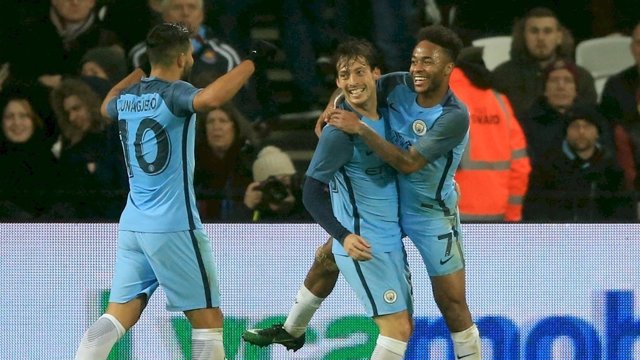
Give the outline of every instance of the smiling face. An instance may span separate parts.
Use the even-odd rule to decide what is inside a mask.
[[[348,103],[354,108],[367,109],[375,108],[376,104],[376,86],[375,81],[380,77],[380,73],[377,68],[373,70],[363,57],[358,57],[354,59],[341,58],[337,63],[336,69],[337,73],[336,86],[342,90]]]
[[[2,129],[5,136],[10,142],[17,143],[24,143],[28,141],[33,134],[35,129],[34,120],[25,105],[25,102],[21,100],[11,100],[6,106],[3,113]]]
[[[448,78],[453,68],[453,63],[443,48],[424,39],[415,46],[411,60],[410,73],[412,77],[415,90],[420,96],[429,96],[442,90],[448,88]]]

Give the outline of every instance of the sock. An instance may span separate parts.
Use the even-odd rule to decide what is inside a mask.
[[[407,343],[399,340],[384,336],[379,335],[373,352],[370,360],[402,360],[406,351]]]
[[[125,329],[115,317],[109,314],[103,314],[99,319],[90,326],[84,334],[76,353],[75,360],[102,360],[107,358],[113,346],[125,333]]]
[[[191,360],[225,360],[225,354],[223,344],[223,339],[222,328],[214,328],[210,329],[192,329],[192,353]]]
[[[471,360],[481,360],[481,342],[479,332],[475,324],[462,332],[451,333],[454,347],[454,351],[458,359]]]
[[[312,317],[325,299],[316,296],[312,293],[303,285],[302,285],[296,297],[296,301],[290,310],[284,325],[283,328],[291,335],[297,338],[304,334],[309,323]]]

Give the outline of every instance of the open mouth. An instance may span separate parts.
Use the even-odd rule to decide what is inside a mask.
[[[362,94],[364,92],[364,88],[355,88],[357,89],[352,89],[348,90],[349,95],[353,96],[357,96]]]

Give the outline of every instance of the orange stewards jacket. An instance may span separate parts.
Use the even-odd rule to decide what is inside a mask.
[[[520,125],[514,115],[507,98],[491,89],[482,89],[474,86],[459,68],[454,68],[450,81],[450,87],[458,98],[467,105],[470,115],[470,139],[456,174],[455,178],[460,187],[461,195],[459,206],[462,221],[520,221],[522,216],[522,202],[528,186],[529,173],[531,169],[526,150],[526,140]]]

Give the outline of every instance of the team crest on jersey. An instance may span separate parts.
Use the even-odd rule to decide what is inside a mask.
[[[425,135],[427,131],[427,127],[426,123],[422,120],[420,119],[416,119],[412,124],[412,129],[415,134],[419,136],[421,136]]]
[[[211,49],[205,49],[205,51],[200,55],[201,60],[207,63],[212,64],[216,62],[217,55],[215,51]]]
[[[388,290],[384,292],[383,297],[385,302],[389,304],[392,304],[396,302],[397,298],[397,293],[393,290]]]

